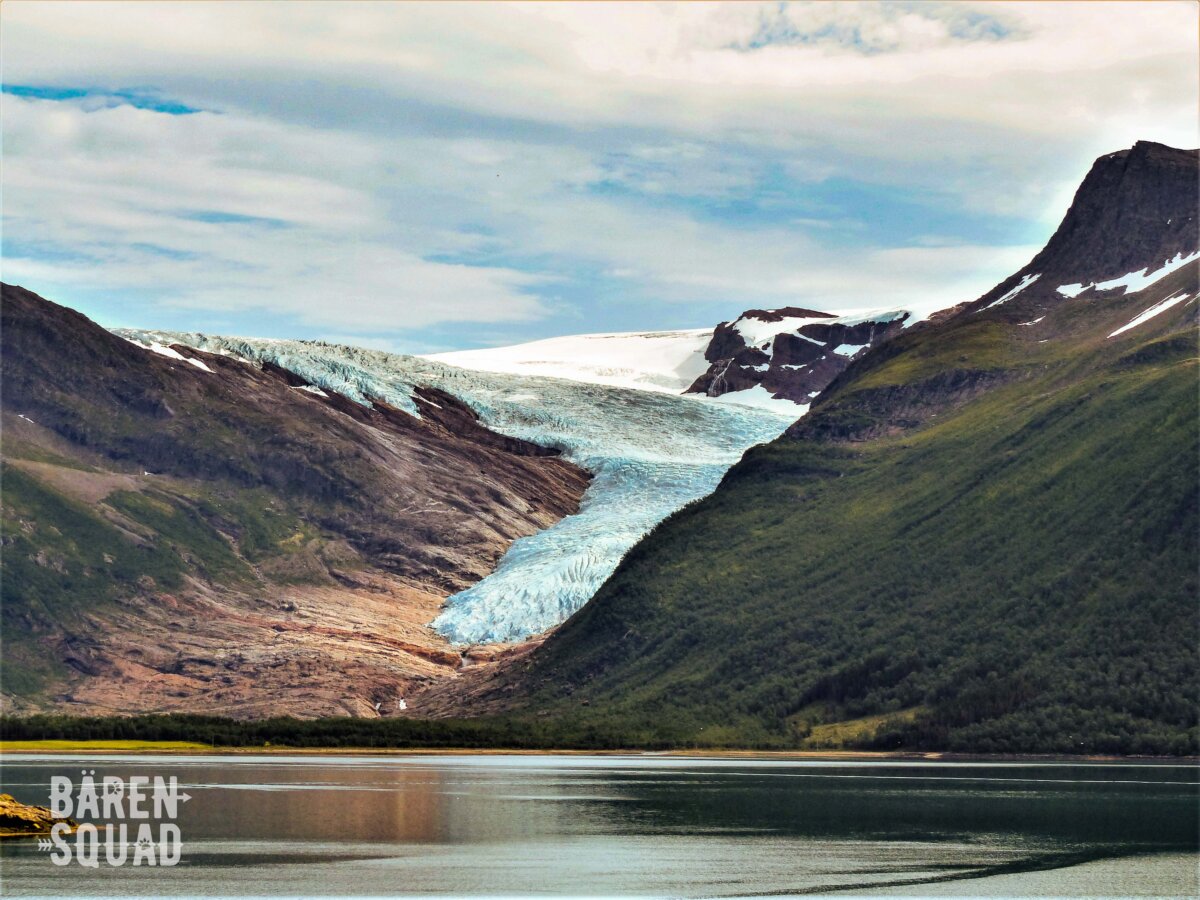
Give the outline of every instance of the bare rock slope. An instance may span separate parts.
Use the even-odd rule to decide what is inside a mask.
[[[415,392],[419,418],[380,402],[364,405],[312,387],[285,370],[185,348],[144,349],[20,287],[3,287],[3,545],[4,707],[10,710],[58,709],[89,713],[182,709],[240,716],[377,714],[422,683],[457,671],[463,656],[428,627],[444,597],[486,576],[514,539],[543,529],[576,510],[589,476],[545,447],[493,433],[462,402],[433,388]]]

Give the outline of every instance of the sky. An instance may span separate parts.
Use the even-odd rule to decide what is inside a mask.
[[[105,324],[270,337],[315,338],[409,353],[501,345],[561,334],[708,327],[750,308],[795,305],[838,311],[897,305],[940,307],[975,298],[1028,261],[1052,233],[1093,159],[1143,139],[1197,147],[1198,8],[1194,2],[1108,3],[568,3],[5,2],[0,9],[3,153],[2,276]]]

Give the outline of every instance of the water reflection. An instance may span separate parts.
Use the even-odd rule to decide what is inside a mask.
[[[683,896],[787,894],[916,884],[977,893],[995,878],[1020,878],[1007,893],[1040,892],[1055,871],[1061,886],[1092,871],[1079,863],[1117,865],[1103,879],[1128,871],[1131,883],[1106,893],[1136,893],[1138,884],[1174,885],[1166,893],[1196,894],[1195,854],[1200,840],[1197,771],[1188,765],[1090,764],[1046,765],[714,760],[651,757],[100,757],[8,757],[4,760],[2,789],[27,802],[45,804],[51,774],[77,775],[82,764],[102,775],[176,775],[194,799],[183,807],[179,822],[185,840],[184,863],[170,871],[57,869],[30,844],[2,846],[5,894],[225,895],[230,894],[645,894]]]

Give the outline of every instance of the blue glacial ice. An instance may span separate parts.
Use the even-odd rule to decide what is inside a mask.
[[[122,336],[145,343],[182,344],[259,363],[268,361],[294,372],[312,384],[365,404],[375,398],[418,415],[411,393],[416,386],[436,387],[462,399],[495,431],[560,449],[565,457],[594,474],[579,511],[547,529],[514,542],[492,574],[450,598],[432,626],[455,644],[521,641],[561,623],[590,599],[630,548],[654,526],[679,508],[710,493],[748,447],[775,438],[804,408],[787,417],[776,411],[691,397],[547,378],[472,371],[414,357],[320,342],[225,338],[206,335],[122,330]]]

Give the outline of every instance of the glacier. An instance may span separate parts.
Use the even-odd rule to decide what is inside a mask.
[[[232,338],[201,334],[119,329],[116,333],[143,346],[180,344],[258,364],[269,362],[287,369],[319,388],[367,405],[374,398],[419,416],[412,394],[419,385],[444,390],[468,404],[491,430],[554,448],[593,475],[578,512],[547,529],[514,542],[493,572],[468,589],[449,597],[432,627],[455,644],[512,643],[540,634],[566,620],[595,594],[628,550],[653,527],[678,509],[711,493],[727,470],[751,446],[773,439],[806,410],[789,403],[766,408],[719,401],[697,395],[680,395],[558,378],[477,371],[422,358],[323,342]]]

